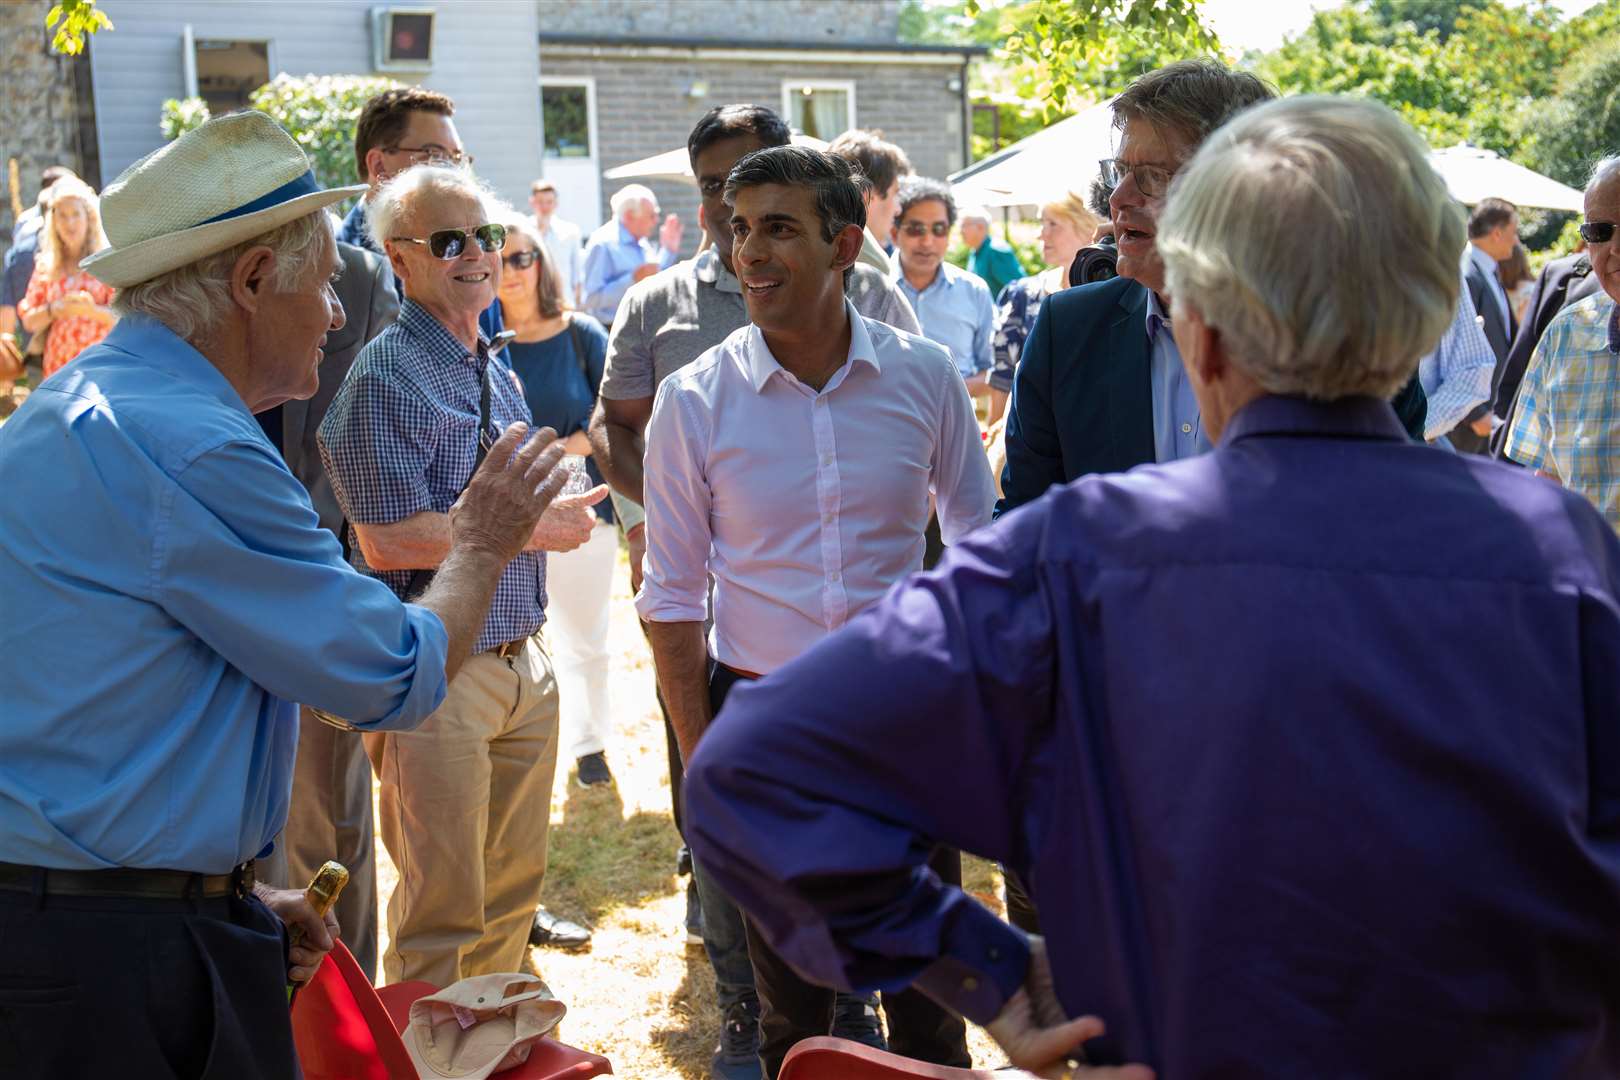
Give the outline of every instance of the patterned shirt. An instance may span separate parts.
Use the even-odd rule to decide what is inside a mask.
[[[1012,391],[1014,375],[1025,342],[1033,327],[1042,302],[1050,292],[1057,291],[1062,279],[1062,268],[1054,268],[1010,283],[998,294],[993,339],[993,365],[989,378],[990,386],[1008,393]]]
[[[317,441],[336,496],[349,523],[389,525],[424,510],[447,513],[474,471],[481,383],[486,363],[490,363],[490,427],[482,436],[490,443],[509,423],[532,420],[526,402],[506,361],[488,357],[482,338],[475,356],[423,308],[407,298],[396,322],[363,348],[321,424]],[[534,634],[545,620],[545,562],[543,552],[523,552],[505,568],[475,650],[481,651]],[[351,561],[359,571],[379,579],[403,598],[415,570],[375,571],[366,564],[358,543],[351,535]]]
[[[1425,439],[1438,440],[1466,420],[1476,407],[1489,400],[1496,360],[1464,280],[1452,322],[1433,351],[1420,360],[1418,370],[1419,381],[1427,399]]]
[[[105,338],[112,325],[82,314],[54,319],[47,327],[42,368],[44,376],[48,377],[79,355],[83,350]],[[29,282],[25,296],[18,306],[19,315],[26,318],[68,295],[86,291],[97,304],[105,306],[112,302],[115,291],[85,271],[77,271],[64,277],[54,277],[37,267]]]
[[[1569,306],[1554,318],[1531,357],[1504,449],[1507,457],[1527,466],[1555,474],[1566,487],[1589,498],[1613,528],[1620,530],[1620,381],[1620,334],[1616,334],[1616,303],[1601,292]]]

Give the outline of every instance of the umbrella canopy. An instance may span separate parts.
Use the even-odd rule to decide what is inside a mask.
[[[1098,174],[1100,160],[1113,156],[1114,136],[1112,100],[1098,104],[1006,147],[1002,151],[952,175],[949,179],[956,201],[962,205],[1008,206],[1038,206],[1071,191],[1083,197]]]
[[[1430,162],[1444,180],[1453,196],[1463,203],[1472,205],[1491,197],[1503,198],[1517,206],[1576,212],[1583,211],[1583,193],[1575,189],[1502,157],[1491,151],[1466,144],[1461,144],[1431,153]]]
[[[606,180],[657,180],[695,184],[686,147],[681,147],[606,170],[603,175]],[[791,139],[793,145],[802,146],[825,151],[830,144],[819,139],[795,132]]]

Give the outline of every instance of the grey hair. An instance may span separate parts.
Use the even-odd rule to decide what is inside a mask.
[[[1217,60],[1205,58],[1179,61],[1139,76],[1113,102],[1113,117],[1116,128],[1123,130],[1130,120],[1141,119],[1160,132],[1177,134],[1194,148],[1231,117],[1253,105],[1276,98],[1276,90],[1253,74],[1231,70]]]
[[[640,184],[630,184],[618,190],[610,197],[610,208],[615,219],[621,217],[625,210],[636,203],[655,209],[658,205],[656,197],[650,189]]]
[[[977,221],[982,222],[988,226],[992,220],[988,211],[985,207],[977,205],[970,205],[959,210],[958,217],[958,222]]]
[[[511,208],[497,197],[465,167],[423,163],[406,169],[382,186],[367,209],[367,224],[370,235],[379,250],[386,250],[387,241],[396,237],[399,229],[408,226],[418,195],[450,196],[457,195],[471,198],[478,202],[485,223],[501,221],[512,213]]]
[[[1620,175],[1620,154],[1611,154],[1600,159],[1593,166],[1589,174],[1584,190],[1590,192]]]
[[[322,248],[321,235],[334,236],[332,218],[325,210],[313,212],[232,247],[133,286],[118,289],[111,304],[119,315],[142,313],[159,321],[184,340],[195,341],[213,332],[232,306],[231,275],[236,263],[251,247],[268,246],[276,257],[270,283],[278,293],[298,288]]]
[[[1174,306],[1195,309],[1205,324],[1220,332],[1234,363],[1270,392],[1327,401],[1360,394],[1388,398],[1410,378],[1418,359],[1434,347],[1453,319],[1461,284],[1456,255],[1465,244],[1463,212],[1429,163],[1425,142],[1388,107],[1370,101],[1340,97],[1301,96],[1255,107],[1214,133],[1173,183],[1156,239]]]

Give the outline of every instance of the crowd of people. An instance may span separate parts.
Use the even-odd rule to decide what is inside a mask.
[[[585,236],[541,177],[523,214],[481,183],[444,94],[395,88],[368,103],[355,129],[356,186],[322,190],[297,143],[262,113],[220,116],[138,162],[98,195],[66,170],[50,171],[6,258],[0,348],[15,370],[38,355],[44,380],[0,431],[0,482],[21,512],[0,519],[0,669],[9,689],[0,749],[0,1073],[297,1076],[286,998],[340,938],[369,976],[437,984],[524,968],[529,946],[585,947],[591,931],[541,906],[558,757],[584,787],[611,784],[610,592],[622,542],[657,679],[691,938],[702,943],[716,984],[718,1080],[775,1079],[795,1043],[829,1033],[940,1066],[970,1066],[964,1018],[985,1025],[1015,1065],[1041,1074],[1602,1076],[1620,1070],[1620,539],[1620,157],[1602,157],[1587,188],[1582,251],[1531,276],[1511,202],[1454,203],[1413,131],[1382,105],[1323,96],[1282,101],[1257,77],[1202,59],[1145,73],[1112,103],[1119,138],[1095,185],[1040,206],[1040,269],[879,132],[847,131],[825,151],[798,146],[775,110],[746,102],[711,108],[687,138],[700,205],[696,254],[682,258],[687,227],[640,184],[613,193],[609,222]],[[963,850],[1004,866],[1007,921],[961,891]],[[337,907],[319,917],[300,886],[333,857],[352,875]],[[400,872],[379,957],[374,828]]]

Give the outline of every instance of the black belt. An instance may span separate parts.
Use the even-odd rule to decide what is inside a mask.
[[[254,860],[249,860],[226,874],[206,875],[181,871],[122,868],[99,870],[71,870],[20,865],[0,862],[0,890],[41,892],[45,895],[178,900],[248,895],[256,882]]]

